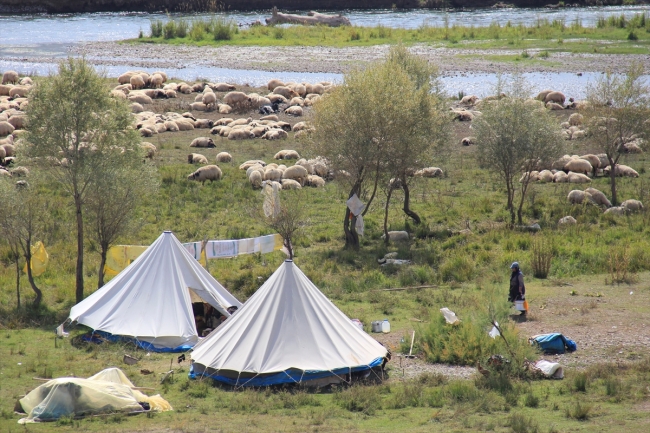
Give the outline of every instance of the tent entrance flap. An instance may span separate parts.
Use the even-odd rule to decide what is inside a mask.
[[[188,288],[192,304],[193,303],[200,303],[205,302],[195,291],[190,288]]]

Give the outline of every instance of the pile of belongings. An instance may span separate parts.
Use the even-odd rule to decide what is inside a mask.
[[[531,344],[536,346],[545,354],[563,354],[566,352],[573,352],[577,350],[577,345],[574,341],[567,338],[560,333],[550,333],[548,334],[542,334],[531,337],[529,341]]]
[[[148,396],[139,391],[119,368],[108,368],[87,379],[71,377],[52,379],[33,390],[18,402],[17,409],[21,409],[28,416],[19,420],[18,424],[23,424],[44,421],[53,421],[63,417],[76,417],[117,412],[126,413],[137,413],[151,410],[159,412],[173,410],[170,404],[159,395]]]

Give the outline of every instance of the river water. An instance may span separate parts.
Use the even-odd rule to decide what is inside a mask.
[[[13,69],[26,74],[46,74],[53,70],[53,59],[67,57],[70,46],[80,43],[98,41],[113,41],[136,37],[141,30],[147,35],[152,20],[168,20],[167,14],[125,13],[84,14],[0,16],[0,27],[3,31],[3,36],[0,40],[0,70]],[[484,9],[448,12],[429,10],[401,10],[343,11],[353,25],[362,26],[382,25],[388,27],[415,28],[422,25],[442,26],[446,23],[453,24],[484,26],[497,22],[503,25],[509,21],[514,24],[531,24],[540,19],[563,20],[568,24],[577,20],[585,26],[594,26],[598,18],[623,14],[628,17],[650,11],[649,6],[614,6],[604,7],[555,9]],[[163,69],[171,76],[186,80],[202,77],[215,81],[227,81],[237,83],[264,84],[270,77],[299,81],[339,81],[341,74],[278,72],[198,67],[189,66],[182,69]],[[535,88],[553,87],[561,91],[563,87],[571,88],[577,98],[584,94],[584,85],[598,74],[585,73],[581,78],[574,74],[552,73],[530,73],[524,75]],[[495,74],[464,74],[443,79],[445,86],[451,94],[461,91],[483,95],[489,94],[496,79]],[[251,12],[247,13],[229,13],[224,15],[243,25],[269,17],[269,12]],[[101,66],[109,76],[116,76],[128,69],[136,69],[125,66],[115,67]],[[171,14],[176,19],[206,18],[214,15],[198,14]],[[22,60],[40,58],[43,62]]]

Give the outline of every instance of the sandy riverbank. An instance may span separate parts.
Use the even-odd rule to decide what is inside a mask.
[[[249,69],[276,72],[283,71],[343,73],[357,66],[383,58],[389,49],[388,45],[340,48],[324,47],[206,47],[142,44],[122,44],[114,42],[93,42],[72,46],[69,53],[75,56],[84,56],[94,64],[110,66],[126,65],[147,68],[183,68],[200,66],[236,69]],[[521,54],[521,50],[475,50],[467,48],[448,48],[420,45],[414,45],[411,50],[439,65],[441,72],[448,74],[460,73],[537,72],[603,72],[607,70],[622,72],[633,62],[640,62],[650,68],[650,57],[642,55],[551,53],[548,58],[528,60],[499,62],[494,60],[493,56],[514,56]],[[537,50],[528,50],[529,54],[535,56]]]

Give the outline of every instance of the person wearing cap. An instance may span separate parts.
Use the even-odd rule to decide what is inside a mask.
[[[525,292],[524,277],[519,267],[519,263],[514,261],[510,267],[512,272],[510,279],[510,287],[508,301],[513,302],[517,300],[525,300]],[[524,310],[521,314],[525,314]]]

